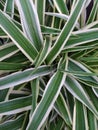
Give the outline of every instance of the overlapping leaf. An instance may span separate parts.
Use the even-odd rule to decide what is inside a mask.
[[[35,49],[33,45],[25,36],[21,31],[20,29],[19,31],[19,27],[18,29],[15,24],[11,21],[7,15],[0,10],[0,26],[9,36],[14,42],[19,49],[23,52],[25,56],[27,56],[29,60],[33,62],[33,61],[36,57],[38,53],[36,49]]]

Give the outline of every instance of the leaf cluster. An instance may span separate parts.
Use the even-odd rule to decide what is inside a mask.
[[[0,129],[3,130],[52,130],[97,130],[98,128],[98,10],[98,0],[94,0],[88,16],[88,11],[89,5],[92,0],[1,0],[0,3]]]

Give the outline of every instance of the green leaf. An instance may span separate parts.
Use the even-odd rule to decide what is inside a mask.
[[[37,101],[39,92],[39,79],[34,79],[36,80],[31,81],[31,85],[32,93],[32,109],[31,113],[33,113],[37,105]]]
[[[86,116],[87,116],[86,111],[83,105],[84,104],[82,104],[77,100],[75,100],[74,114],[73,121],[74,122],[73,125],[73,130],[81,130],[79,129],[83,130],[87,130],[88,129],[87,125]]]
[[[0,129],[7,130],[65,130],[63,129],[70,130],[98,130],[98,10],[98,0],[77,0],[0,0]],[[89,8],[89,3],[93,7]]]
[[[41,52],[39,52],[38,57],[36,59],[35,64],[34,62],[35,66],[36,67],[37,67],[41,65],[45,60],[45,59],[47,56],[49,52],[50,46],[50,39],[48,38],[46,38],[43,48]]]
[[[44,21],[45,13],[44,15],[45,10],[46,0],[36,0],[35,2],[36,6],[39,19],[41,25],[44,25],[45,19]]]
[[[30,41],[32,41],[33,44],[35,48],[39,51],[41,48],[43,43],[41,31],[38,17],[37,12],[32,0],[27,0],[29,1],[25,0],[16,0],[16,3],[18,7],[19,11],[22,24],[23,30],[26,35]]]
[[[8,37],[4,31],[0,28],[0,38]]]
[[[67,8],[66,3],[65,4],[64,0],[59,0],[61,1],[57,0],[53,0],[54,3],[56,7],[59,12],[65,14],[69,14],[69,12]]]
[[[44,76],[49,74],[54,71],[54,68],[50,66],[42,66],[36,69],[36,70],[33,68],[28,69],[24,71],[17,72],[4,77],[0,78],[0,90],[15,86],[20,84],[25,83],[34,79],[38,78],[40,76]]]
[[[66,72],[66,73],[78,76],[82,76],[80,77],[84,76],[88,76],[86,77],[91,76],[98,76],[98,73],[93,73],[91,72],[87,73],[89,72],[77,71],[73,71],[61,70],[62,72]]]
[[[8,35],[14,42],[15,45],[16,43],[16,45],[23,53],[32,63],[33,61],[36,57],[38,53],[36,49],[35,49],[33,45],[24,35],[21,31],[20,29],[19,31],[19,27],[18,29],[15,24],[11,21],[7,15],[0,10],[0,26]]]
[[[19,51],[19,50],[13,43],[9,43],[9,44],[2,45],[0,48],[0,61],[2,61],[7,58],[10,57]]]
[[[98,82],[97,81],[98,79],[96,75],[98,75],[96,73],[92,73],[88,68],[79,62],[78,62],[74,60],[70,59],[69,61],[69,65],[68,68],[69,72],[72,71],[73,71],[72,74],[77,76],[74,77],[77,77],[79,80],[80,81],[83,83],[92,87],[98,87]]]
[[[4,8],[4,12],[5,12],[11,16],[13,19],[14,13],[14,0],[6,0],[6,2]]]
[[[0,102],[5,101],[5,99],[6,99],[8,95],[9,89],[4,89],[6,90],[0,90]]]
[[[93,91],[98,98],[98,88],[92,88]]]
[[[0,70],[5,70],[16,71],[22,69],[26,67],[26,64],[14,63],[0,62]]]
[[[27,63],[28,65],[32,63],[20,52],[20,51],[15,54],[12,54],[14,55],[7,57],[9,58],[4,57],[7,58],[3,61],[5,62],[18,63],[24,63],[22,64]],[[10,50],[10,49],[9,48],[9,50]]]
[[[76,23],[78,19],[83,8],[86,1],[87,0],[80,0],[82,1],[77,1],[77,3],[74,10],[71,14],[67,22],[63,28],[56,41],[50,52],[47,57],[47,63],[52,63],[55,59],[60,53],[64,47],[69,38]]]
[[[92,101],[90,99],[90,94],[88,97],[88,95],[81,85],[77,80],[70,76],[71,77],[68,76],[66,77],[65,86],[72,95],[80,101],[87,106],[89,110],[90,110],[94,113],[97,118],[98,118],[98,112]]]
[[[32,96],[25,96],[27,97],[23,97],[10,100],[4,102],[0,102],[0,115],[9,115],[22,112],[28,110],[32,109],[31,108]]]
[[[46,15],[53,16],[57,18],[59,18],[63,20],[67,21],[69,17],[69,15],[59,13],[49,12],[45,12]],[[76,28],[79,28],[79,23],[76,23],[75,27],[76,25]],[[55,24],[55,23],[54,22],[54,24]]]
[[[63,20],[67,21],[69,17],[69,16],[65,14],[61,14],[52,12],[45,12],[45,14],[51,16],[62,19]]]
[[[61,30],[59,29],[54,28],[45,26],[41,26],[42,33],[45,34],[59,34]]]
[[[89,97],[89,98],[92,102],[96,108],[97,112],[98,110],[98,99],[90,87],[83,85],[83,86],[85,90],[85,91]]]
[[[50,112],[53,106],[53,105],[55,102],[60,92],[60,90],[64,82],[66,74],[64,74],[59,71],[57,71],[51,78],[48,83],[46,87],[42,98],[39,104],[35,110],[32,116],[28,125],[27,130],[31,130],[34,129],[32,130],[40,129],[40,128],[46,119]],[[66,64],[64,63],[63,62],[62,67],[65,68],[65,65],[67,68]]]
[[[88,110],[87,112],[88,122],[89,130],[97,130],[98,128],[97,124],[97,120],[93,113],[92,112]]]
[[[69,127],[71,128],[72,122],[71,116],[69,110],[68,105],[66,103],[64,98],[62,94],[60,92],[60,94],[57,99],[54,105],[54,106],[56,110],[59,114],[64,120]]]
[[[66,95],[65,95],[68,100],[68,104],[70,113],[73,120],[73,116],[74,104],[74,97],[65,87],[63,88]]]
[[[82,45],[90,42],[98,40],[98,34],[97,36],[98,32],[98,29],[96,28],[97,29],[92,29],[81,31],[79,31],[73,32],[73,37],[70,37],[70,38],[66,44],[64,48],[64,49],[69,48],[70,48],[74,47],[78,45]]]

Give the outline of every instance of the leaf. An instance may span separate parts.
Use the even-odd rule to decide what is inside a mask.
[[[67,8],[66,3],[65,4],[64,0],[59,0],[61,1],[57,0],[53,0],[54,3],[56,7],[59,12],[65,14],[69,14],[69,12]]]
[[[45,34],[59,34],[61,30],[59,29],[54,28],[45,26],[41,26],[42,33]]]
[[[79,129],[83,130],[87,130],[88,129],[88,125],[86,119],[86,115],[87,117],[86,111],[83,105],[77,100],[75,100],[74,114],[73,121],[74,122],[73,125],[73,130],[79,130]]]
[[[52,12],[45,12],[45,14],[50,16],[54,16],[58,18],[62,19],[66,21],[68,20],[69,16],[65,14],[61,14]]]
[[[46,119],[50,112],[53,106],[53,105],[55,102],[60,92],[60,90],[64,82],[66,74],[60,73],[62,72],[57,71],[51,78],[48,83],[46,87],[42,98],[39,104],[35,110],[33,114],[27,127],[27,130],[31,130],[34,129],[32,130],[40,129],[40,128]],[[63,63],[62,66],[63,67],[65,68],[65,63]]]
[[[66,79],[65,84],[66,90],[67,88],[69,92],[76,98],[81,102],[87,106],[89,110],[90,110],[94,113],[97,118],[98,116],[98,112],[92,101],[90,99],[90,94],[88,97],[88,95],[79,82],[72,77],[70,76],[71,77],[67,76]]]
[[[93,91],[98,98],[98,88],[92,88]]]
[[[35,70],[34,68],[28,69],[24,71],[17,72],[4,77],[0,78],[0,90],[12,87],[20,84],[25,83],[34,79],[38,78],[40,76],[44,76],[49,74],[54,71],[54,68],[50,66],[42,66],[40,67]]]
[[[46,38],[42,51],[38,53],[40,54],[38,56],[36,59],[35,64],[34,62],[35,66],[36,67],[37,67],[41,65],[45,60],[49,52],[50,46],[50,39],[48,38]]]
[[[0,28],[0,38],[8,37],[4,31]]]
[[[12,43],[8,44],[6,44],[1,46],[0,49],[0,61],[2,61],[9,57],[10,57],[19,51],[19,49]]]
[[[93,73],[89,72],[91,73],[80,71],[73,71],[61,70],[62,72],[66,72],[66,73],[78,76],[82,76],[80,77],[85,76],[97,76],[98,74],[97,73]]]
[[[23,53],[32,63],[33,61],[36,57],[38,53],[36,49],[35,49],[33,45],[24,35],[19,29],[20,28],[17,28],[15,24],[11,21],[7,15],[0,10],[0,26],[9,36],[14,42],[16,45]]]
[[[90,42],[98,40],[98,34],[97,36],[98,32],[98,29],[88,29],[90,30],[79,31],[73,32],[73,36],[75,37],[70,37],[70,38],[66,44],[64,48],[64,49],[69,48],[70,48],[74,47],[78,45],[82,45]]]
[[[14,63],[0,62],[0,70],[5,70],[6,71],[7,70],[12,71],[16,71],[22,69],[26,67],[26,64]]]
[[[98,110],[98,99],[94,93],[91,88],[85,85],[83,85],[83,86],[85,90],[85,91],[89,97],[89,98],[92,102],[96,108],[97,112]]]
[[[83,45],[85,46],[80,45],[80,46],[73,44],[76,46],[72,47],[71,46],[67,48],[67,47],[64,48],[62,52],[62,53],[71,52],[83,51],[84,50],[93,49],[95,47],[91,45],[92,46]],[[96,46],[96,45],[95,44],[95,46]]]
[[[0,90],[0,102],[5,101],[8,95],[9,89],[4,89],[6,90]]]
[[[28,110],[32,109],[31,108],[31,104],[32,98],[31,96],[25,96],[27,97],[23,97],[10,100],[4,102],[0,102],[0,116],[3,115],[9,115],[22,112]]]
[[[37,50],[39,51],[42,46],[43,42],[42,37],[40,26],[40,25],[36,9],[34,5],[32,0],[27,0],[29,1],[25,0],[16,0],[16,3],[18,7],[19,11],[22,24],[23,30],[25,34],[32,43]]]
[[[35,80],[31,81],[31,85],[32,93],[32,108],[31,115],[33,113],[37,105],[37,101],[39,93],[39,79],[33,79]]]
[[[5,12],[11,16],[13,19],[14,13],[14,0],[6,0],[6,2],[4,8],[4,12]]]
[[[77,3],[73,12],[70,16],[67,22],[63,28],[56,41],[54,45],[50,51],[50,52],[47,57],[46,61],[48,62],[46,63],[52,63],[55,59],[60,53],[64,47],[69,38],[76,23],[79,17],[84,5],[86,1],[87,0],[80,0],[82,1],[77,1]]]
[[[98,80],[97,76],[94,75],[98,75],[96,73],[92,73],[88,68],[79,62],[78,62],[74,60],[70,59],[69,62],[68,70],[70,71],[74,71],[72,72],[74,76],[74,73],[76,75],[75,78],[76,76],[79,80],[80,81],[85,84],[90,86],[91,87],[98,87],[98,83],[97,80]]]
[[[88,122],[89,130],[97,130],[98,128],[97,124],[97,120],[93,113],[92,112],[88,110],[87,112]]]
[[[68,106],[66,103],[64,98],[62,94],[60,93],[54,105],[54,107],[55,109],[64,120],[69,127],[71,128],[72,122],[71,117]]]
[[[24,64],[25,63],[29,65],[27,66],[29,66],[31,62],[19,51],[20,52],[15,53],[17,54],[12,54],[10,57],[10,54],[8,58],[4,57],[7,58],[3,61],[6,62],[16,63],[20,63]],[[9,48],[9,50],[10,50],[10,49]],[[26,66],[26,68],[27,68],[27,67]]]
[[[36,0],[35,2],[36,6],[39,19],[41,25],[44,25],[45,20],[44,19],[45,15],[44,17],[45,13],[44,15],[45,10],[46,0]]]
[[[53,13],[55,12],[50,13],[52,12],[47,12],[44,14],[51,16],[56,16],[54,17],[59,18],[63,20],[67,21],[69,17],[69,15],[58,13]],[[76,25],[76,28],[79,28],[79,23],[76,23],[75,27]]]

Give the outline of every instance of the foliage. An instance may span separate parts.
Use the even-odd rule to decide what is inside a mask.
[[[94,0],[94,2],[89,16],[87,16],[87,9],[89,4],[92,0],[1,0],[0,3],[0,78],[0,130],[19,130],[17,129],[25,130],[64,130],[62,129],[71,130],[98,130],[98,10],[98,0]]]

